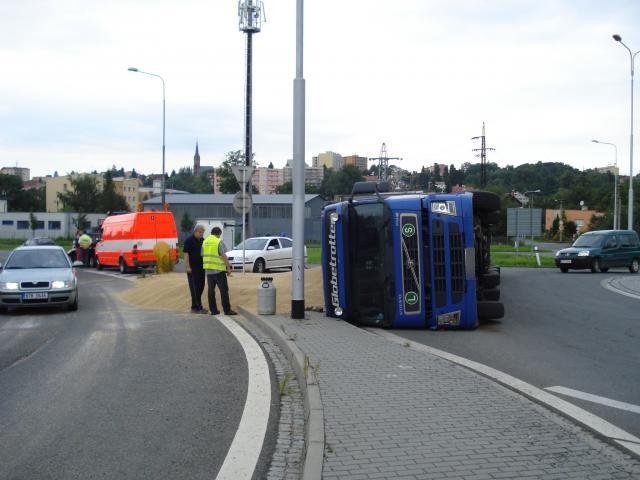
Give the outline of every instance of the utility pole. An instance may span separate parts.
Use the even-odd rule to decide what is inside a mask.
[[[367,160],[380,162],[379,163],[378,179],[381,181],[387,181],[388,179],[389,160],[395,160],[400,161],[403,159],[400,157],[388,157],[386,147],[386,143],[383,142],[381,149],[380,156],[371,158]]]
[[[482,135],[474,137],[470,138],[473,140],[481,139],[481,148],[471,150],[474,152],[481,152],[478,154],[476,154],[476,157],[480,157],[481,161],[480,174],[480,187],[483,188],[486,186],[486,154],[487,150],[494,151],[495,149],[490,147],[486,147],[485,134],[485,124],[483,121],[482,130]]]
[[[262,19],[266,20],[263,13],[263,3],[259,0],[240,0],[238,4],[239,30],[247,34],[246,51],[246,80],[245,113],[245,166],[252,166],[252,37],[253,33],[260,32]],[[247,226],[247,234],[251,237],[252,217],[252,208],[250,208],[247,214],[243,214],[245,222]],[[252,183],[250,177],[245,187],[249,197],[252,192]]]

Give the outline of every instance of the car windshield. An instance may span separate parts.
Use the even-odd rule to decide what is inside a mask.
[[[584,235],[580,237],[574,242],[573,247],[586,248],[601,247],[602,243],[606,236],[604,235],[597,235],[593,234],[591,235]]]
[[[268,239],[262,238],[250,238],[239,244],[234,248],[237,250],[263,250]],[[245,245],[243,248],[243,244]]]
[[[57,249],[31,249],[27,250],[18,250],[14,251],[5,264],[5,269],[20,269],[43,268],[69,268],[70,265],[65,253],[61,250]]]

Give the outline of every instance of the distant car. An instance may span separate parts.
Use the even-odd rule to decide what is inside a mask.
[[[627,267],[631,273],[637,273],[640,269],[640,244],[637,233],[632,230],[603,230],[599,231],[592,231],[585,233],[578,238],[571,247],[556,251],[555,264],[563,273],[567,273],[569,269],[589,269],[593,272],[606,272],[612,267]]]
[[[231,265],[233,271],[252,271],[261,273],[271,269],[280,268],[287,268],[291,269],[293,264],[292,257],[292,239],[285,237],[269,237],[256,237],[246,239],[244,243],[244,250],[246,259],[243,262],[243,243],[238,244],[234,249],[227,252],[227,256]],[[305,260],[307,256],[307,251],[305,246],[304,253]]]
[[[50,245],[56,245],[54,241],[51,239],[47,237],[33,237],[35,238],[27,239],[23,244],[23,246]]]
[[[77,310],[78,304],[77,280],[74,267],[63,248],[59,246],[41,245],[37,246],[20,246],[11,252],[4,265],[0,265],[0,311],[5,312],[10,307],[39,307],[58,306],[65,307],[69,310]]]

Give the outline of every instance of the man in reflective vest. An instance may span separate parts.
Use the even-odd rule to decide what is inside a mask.
[[[89,249],[92,243],[92,238],[84,231],[82,235],[78,238],[78,242],[81,249],[81,260],[85,267],[89,265]]]
[[[202,247],[203,266],[207,276],[209,309],[212,315],[216,315],[220,313],[217,307],[215,295],[215,286],[219,287],[223,310],[225,315],[237,315],[237,313],[231,309],[229,297],[229,292],[227,280],[227,275],[231,275],[231,268],[226,253],[227,249],[221,239],[222,230],[218,227],[213,227],[211,231],[211,235],[204,240]]]

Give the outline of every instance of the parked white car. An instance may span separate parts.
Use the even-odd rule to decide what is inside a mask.
[[[245,271],[251,271],[261,273],[271,269],[284,268],[292,269],[292,239],[285,237],[269,237],[256,237],[246,239],[244,243],[244,251],[246,259],[243,262],[243,243],[238,244],[234,249],[227,252],[227,256],[231,265],[233,271],[242,271],[244,266]],[[305,263],[307,256],[307,250],[305,245],[304,252]]]

